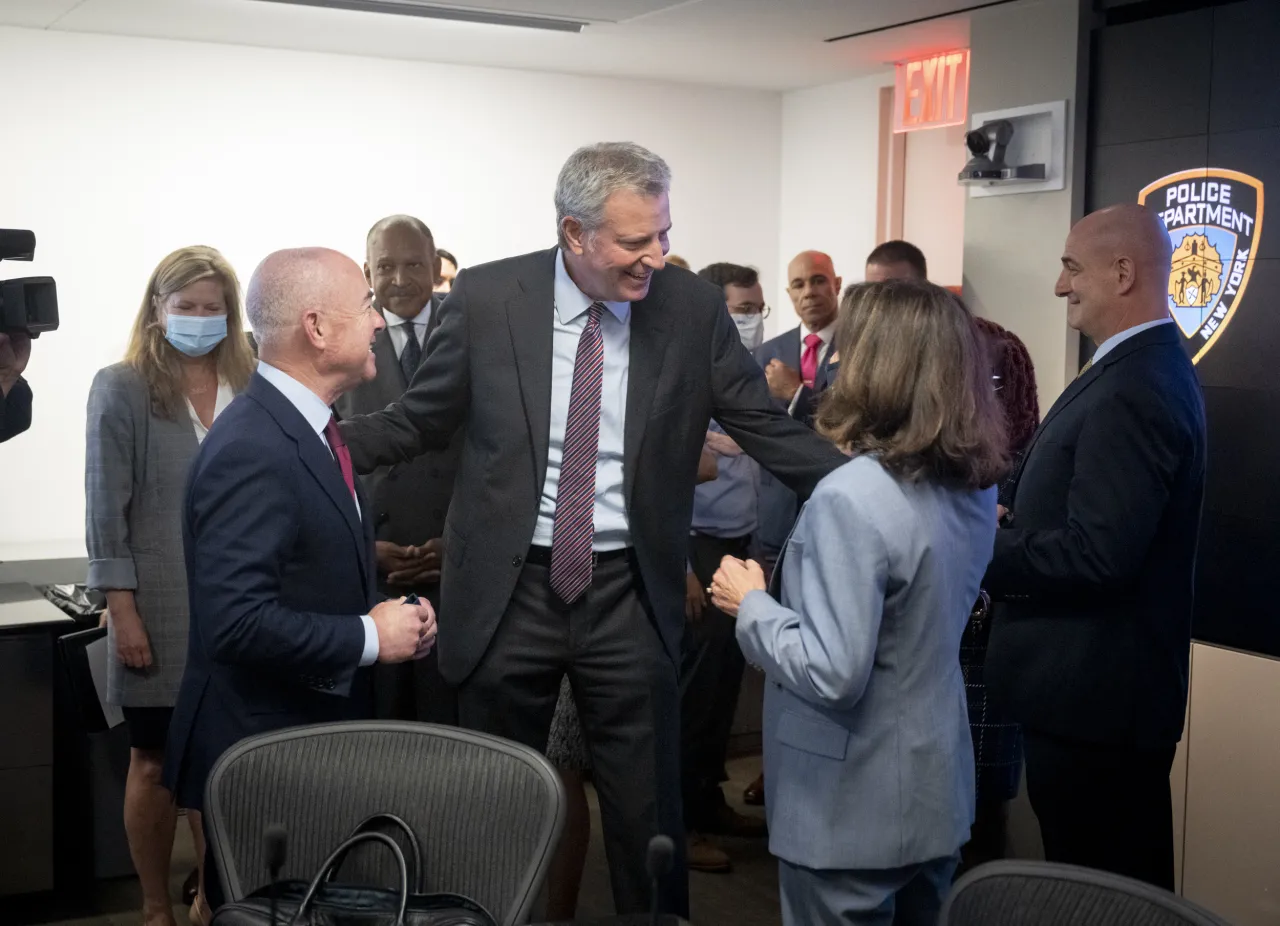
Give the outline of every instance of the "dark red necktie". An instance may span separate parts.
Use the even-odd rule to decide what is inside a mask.
[[[325,428],[324,434],[340,467],[346,485],[353,498],[355,497],[355,487],[352,460],[349,450],[342,436],[336,416],[332,416]]]
[[[603,342],[600,319],[605,306],[598,302],[592,304],[577,348],[558,484],[551,553],[550,586],[567,605],[575,601],[591,586],[593,566],[594,512],[601,404],[603,363]]]
[[[823,342],[820,336],[814,332],[803,338],[804,349],[801,359],[801,375],[804,385],[813,388],[819,362],[819,354]]]

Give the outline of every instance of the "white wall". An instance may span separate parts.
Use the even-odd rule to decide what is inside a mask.
[[[768,292],[777,287],[780,97],[776,94],[189,43],[0,28],[0,86],[15,88],[2,107],[7,132],[0,148],[0,225],[37,231],[37,262],[1,266],[0,276],[54,274],[59,286],[63,328],[38,340],[28,375],[35,393],[35,421],[29,433],[0,447],[0,480],[29,490],[5,495],[0,544],[82,539],[84,402],[95,370],[120,359],[148,275],[159,258],[178,246],[201,243],[219,247],[245,279],[271,249],[324,244],[360,257],[366,228],[385,213],[410,212],[423,218],[465,265],[549,246],[554,242],[553,186],[561,162],[580,143],[632,139],[662,153],[673,169],[673,248],[698,265],[723,258],[760,266]],[[438,124],[442,99],[452,104],[452,126]]]
[[[906,132],[902,228],[902,238],[918,246],[926,256],[931,281],[942,286],[960,285],[962,281],[967,191],[955,179],[967,160],[967,150],[964,143],[965,125]]]
[[[1069,127],[1067,183],[1063,190],[969,199],[965,215],[964,296],[972,310],[1016,332],[1026,344],[1035,364],[1041,409],[1046,412],[1076,370],[1073,360],[1079,339],[1067,328],[1065,304],[1052,293],[1060,267],[1061,249],[1072,221],[1074,167],[1071,151],[1074,140]],[[975,12],[971,19],[971,69],[968,110],[973,113],[1064,99],[1068,101],[1067,126],[1072,126],[1076,110],[1078,0],[1044,0],[1038,3],[993,8]]]
[[[783,95],[782,120],[781,202],[776,290],[765,286],[775,310],[767,325],[771,335],[795,326],[799,323],[785,290],[786,265],[800,250],[813,249],[828,252],[845,284],[862,279],[866,256],[875,245],[879,141],[879,88],[892,84],[892,70],[884,74],[792,92]]]

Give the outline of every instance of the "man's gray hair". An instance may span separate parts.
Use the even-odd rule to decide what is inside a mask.
[[[596,230],[603,224],[604,204],[612,193],[627,190],[646,196],[657,196],[669,191],[671,175],[669,167],[662,158],[640,146],[629,142],[605,142],[582,147],[573,153],[563,166],[558,178],[555,194],[558,236],[561,246],[566,244],[562,221],[568,216],[580,222],[587,233]]]

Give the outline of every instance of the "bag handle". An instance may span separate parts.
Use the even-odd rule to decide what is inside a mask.
[[[385,823],[397,828],[405,835],[411,852],[413,865],[412,869],[411,892],[420,889],[422,883],[421,876],[422,868],[421,849],[416,834],[406,821],[397,815],[389,813],[377,813],[368,817],[355,828],[349,836],[353,837],[368,832],[376,832],[376,827]],[[336,875],[339,864],[325,874],[326,883],[330,882]]]
[[[302,901],[290,922],[290,926],[301,926],[303,918],[321,886],[354,847],[364,842],[377,841],[390,848],[396,859],[399,875],[399,889],[398,908],[394,926],[403,926],[409,893],[406,865],[403,853],[395,841],[384,834],[376,832],[367,832],[352,836],[335,849],[322,865],[320,870],[310,884]]]

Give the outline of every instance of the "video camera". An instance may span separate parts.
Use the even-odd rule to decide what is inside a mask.
[[[35,339],[42,332],[57,330],[59,323],[55,280],[51,277],[27,277],[0,281],[0,332],[25,332]],[[0,260],[32,261],[35,249],[35,234],[29,230],[0,229]]]

